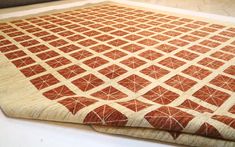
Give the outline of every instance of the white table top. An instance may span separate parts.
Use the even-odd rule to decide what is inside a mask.
[[[148,140],[143,140],[121,136],[105,134],[96,132],[88,126],[78,125],[79,124],[58,123],[42,121],[37,121],[20,119],[8,118],[0,110],[0,147],[60,147],[92,147],[150,147],[172,147],[172,145],[162,144],[157,142],[153,142]]]

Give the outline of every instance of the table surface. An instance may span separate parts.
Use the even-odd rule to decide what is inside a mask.
[[[158,142],[155,142],[147,140],[143,140],[121,136],[105,134],[96,132],[88,126],[80,125],[76,124],[62,123],[49,122],[43,121],[38,121],[21,119],[7,118],[0,110],[0,147],[55,147],[53,146],[60,147],[66,147],[70,146],[71,147],[75,146],[86,147],[84,146],[91,147],[128,147],[144,147],[142,146],[151,147],[172,147],[172,145],[163,144]]]

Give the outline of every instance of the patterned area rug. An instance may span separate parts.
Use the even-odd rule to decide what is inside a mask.
[[[234,95],[235,87],[235,25],[226,24],[185,16],[111,3],[101,3],[78,8],[8,20],[3,20],[0,24],[0,105],[3,111],[9,116],[14,117],[77,123],[92,125],[97,131],[115,134],[121,134],[130,136],[193,146],[235,146],[235,99]]]

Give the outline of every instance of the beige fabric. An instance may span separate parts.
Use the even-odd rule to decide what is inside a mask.
[[[176,144],[189,146],[208,147],[220,147],[224,146],[228,147],[232,147],[234,146],[234,142],[225,140],[209,138],[196,135],[188,134],[184,133],[180,134],[176,133],[172,133],[164,131],[157,130],[145,128],[140,128],[120,127],[116,127],[98,126],[93,126],[93,127],[96,131],[106,133],[113,134],[122,135],[140,138],[141,139],[147,139],[164,142],[172,143]],[[180,135],[179,137],[177,136]]]
[[[97,125],[112,126],[107,128],[95,126],[98,131],[163,141],[180,144],[195,146],[234,146],[235,134],[234,106],[235,102],[234,96],[235,86],[234,69],[235,29],[233,25],[206,21],[199,18],[189,18],[168,13],[151,11],[133,7],[116,4],[103,3],[97,5],[54,13],[48,13],[37,16],[26,17],[19,20],[6,20],[0,23],[0,62],[0,106],[8,116],[15,117]]]

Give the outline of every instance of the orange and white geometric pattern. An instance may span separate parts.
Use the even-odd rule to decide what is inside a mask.
[[[235,26],[225,25],[177,15],[157,12],[116,4],[101,4],[93,6],[13,20],[7,20],[0,23],[0,57],[1,63],[0,70],[17,76],[13,80],[22,84],[14,85],[20,89],[13,89],[9,84],[2,85],[6,90],[18,93],[14,95],[7,92],[0,97],[0,104],[3,110],[10,116],[81,123],[93,125],[123,126],[140,127],[169,132],[172,140],[176,140],[185,134],[193,134],[199,136],[231,141],[235,141],[235,32]]]

